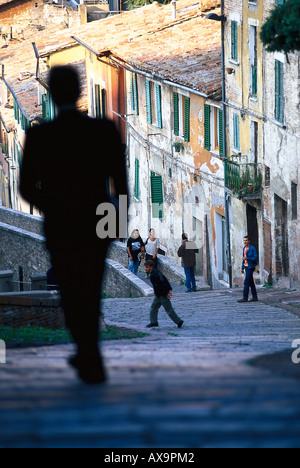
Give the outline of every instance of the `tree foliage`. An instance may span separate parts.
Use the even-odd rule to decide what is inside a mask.
[[[288,0],[282,5],[280,5],[273,10],[270,16],[262,28],[260,36],[264,45],[269,52],[282,51],[286,53],[297,51],[300,51],[300,0]]]

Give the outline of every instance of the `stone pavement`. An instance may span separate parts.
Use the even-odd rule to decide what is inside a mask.
[[[300,319],[287,311],[265,303],[237,304],[236,291],[213,291],[191,294],[175,293],[173,301],[176,310],[185,322],[184,328],[178,331],[162,309],[159,317],[160,329],[149,330],[149,336],[129,341],[104,342],[102,346],[110,379],[103,387],[88,387],[78,382],[72,370],[67,367],[66,358],[72,351],[72,345],[20,350],[8,350],[7,365],[0,365],[0,447],[93,447],[116,448],[186,448],[209,447],[300,447],[300,381],[266,369],[249,365],[247,361],[258,356],[291,349],[293,339],[300,339]],[[149,311],[152,298],[105,300],[103,308],[106,322],[143,330],[149,319]]]

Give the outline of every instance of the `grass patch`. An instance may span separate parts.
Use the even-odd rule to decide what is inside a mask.
[[[51,330],[39,327],[26,327],[22,328],[0,327],[0,339],[4,341],[9,348],[18,347],[41,346],[45,346],[61,344],[67,344],[73,342],[69,332],[63,329],[57,330]],[[102,341],[141,338],[150,335],[131,329],[109,325],[105,331],[101,331],[101,338],[99,334],[99,338]]]

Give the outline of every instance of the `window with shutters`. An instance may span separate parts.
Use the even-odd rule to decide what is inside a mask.
[[[162,105],[161,86],[157,84],[155,86],[155,102],[156,120],[156,124],[158,128],[162,129]]]
[[[138,90],[138,81],[137,76],[135,73],[131,73],[131,105],[132,111],[134,111],[136,115],[139,115],[139,109]]]
[[[231,24],[231,58],[232,60],[237,62],[238,60],[238,24],[236,21],[232,21]]]
[[[139,159],[136,158],[135,161],[135,197],[138,201],[140,197],[140,163]]]
[[[216,107],[205,104],[205,111],[204,109],[205,121],[205,149],[212,152],[217,153],[221,156],[223,156],[223,115],[222,110]]]
[[[146,104],[147,122],[150,124],[152,124],[152,106],[151,87],[151,82],[148,80],[145,81],[146,97]]]
[[[181,138],[186,142],[190,142],[190,98],[180,93],[174,92],[173,98],[174,110],[174,132],[175,136],[179,136]]]
[[[250,95],[254,98],[256,98],[258,89],[257,86],[257,73],[258,71],[257,66],[258,62],[257,51],[257,27],[255,26],[250,26],[249,35],[249,45],[250,67]]]
[[[297,220],[298,218],[298,185],[292,182],[291,185],[291,195],[292,213],[292,220]]]
[[[275,60],[275,119],[279,122],[283,124],[284,122],[284,65],[281,61]]]
[[[95,95],[94,93],[95,99],[95,117],[99,119],[107,117],[106,116],[106,91],[104,87],[100,85],[96,84],[98,85],[95,85]]]
[[[150,81],[146,79],[145,83],[146,93],[146,104],[147,122],[156,126],[162,130],[163,125],[162,120],[162,93],[161,86]]]
[[[48,92],[42,95],[42,112],[43,120],[46,121],[51,121],[55,119],[56,115],[56,108],[53,100],[49,92]],[[20,124],[20,119],[19,122]]]
[[[162,176],[158,175],[157,175],[153,172],[151,172],[151,190],[152,212],[152,217],[155,218],[162,219],[163,217],[163,185]]]
[[[234,113],[233,116],[233,144],[234,150],[239,151],[240,151],[240,132],[239,115]]]

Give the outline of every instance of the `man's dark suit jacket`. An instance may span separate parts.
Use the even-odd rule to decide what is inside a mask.
[[[109,201],[108,190],[108,181],[110,177],[114,179],[116,196],[127,195],[127,185],[125,156],[122,147],[120,136],[112,121],[92,119],[83,115],[74,109],[62,112],[55,121],[32,128],[28,131],[22,166],[20,191],[24,198],[44,212],[45,218],[45,231],[48,248],[53,249],[87,247],[99,243],[96,233],[97,218],[96,213],[97,205]]]

